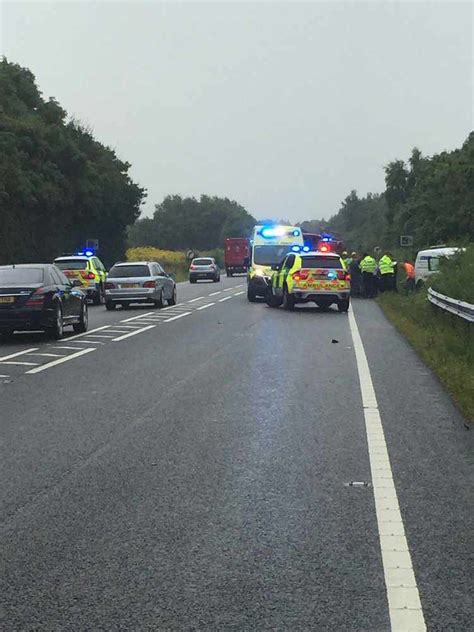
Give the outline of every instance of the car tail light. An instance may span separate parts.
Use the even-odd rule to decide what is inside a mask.
[[[328,252],[330,251],[330,247],[327,245],[321,245],[319,249],[322,252]]]
[[[346,273],[345,275],[345,279],[346,281],[350,281],[351,280],[351,276],[350,273]]]
[[[292,275],[293,280],[299,282],[297,281],[307,280],[309,276],[309,270],[303,270],[305,269],[294,272]]]
[[[110,282],[106,282],[104,286],[105,289],[114,289],[116,287],[114,283]]]
[[[43,289],[38,289],[28,298],[25,304],[27,306],[32,307],[37,306],[41,306],[44,304],[45,298],[45,290]]]
[[[350,281],[350,275],[347,271],[343,270],[337,270],[337,278],[340,280]]]
[[[91,272],[86,270],[84,270],[80,272],[81,275],[84,279],[91,280],[95,279],[95,277],[94,273]]]
[[[192,264],[190,266],[191,271],[192,270],[196,269],[196,266]]]
[[[146,288],[155,288],[156,286],[156,281],[147,281],[143,283],[143,287]]]

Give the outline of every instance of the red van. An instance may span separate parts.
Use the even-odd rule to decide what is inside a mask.
[[[234,273],[246,273],[248,269],[248,260],[250,256],[249,240],[246,238],[225,238],[224,251],[224,260],[227,277],[232,277]]]

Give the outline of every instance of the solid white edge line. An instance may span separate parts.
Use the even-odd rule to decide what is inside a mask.
[[[26,371],[26,374],[35,374],[54,367],[58,365],[86,354],[96,350],[95,348],[87,348],[70,355],[54,361],[50,362],[33,369]]]
[[[226,296],[226,297],[219,299],[218,303],[219,302],[223,302],[231,299],[233,297],[231,296]]]
[[[209,303],[200,307],[198,307],[196,311],[197,311],[203,310],[211,306],[215,305],[215,302],[210,302],[212,303]]]
[[[199,297],[192,299],[186,302],[191,303],[192,303],[197,301],[205,299],[206,297],[202,296],[204,297]]]
[[[367,358],[354,314],[351,308],[348,315],[355,353],[363,404],[376,514],[388,602],[391,627],[393,631],[409,630],[413,632],[426,631],[426,626],[403,522],[400,510],[378,405]]]
[[[178,315],[172,317],[168,319],[163,321],[165,323],[171,322],[175,320],[179,319],[192,313],[193,312],[185,312]]]
[[[95,332],[100,331],[106,329],[110,326],[109,325],[105,325],[88,331],[83,333],[71,336],[58,341],[59,343],[64,342],[62,341],[67,342],[81,338]]]
[[[125,334],[121,336],[111,339],[115,342],[123,340],[136,335],[143,332],[156,327],[156,325],[149,325],[147,326],[142,328]]]
[[[125,323],[133,321],[139,319],[143,318],[150,315],[154,313],[155,312],[146,312],[148,313],[141,314],[137,316],[122,320],[119,322]]]
[[[0,358],[0,362],[24,355],[29,353],[34,352],[39,350],[39,348],[29,348],[29,349],[19,352],[14,353]]]

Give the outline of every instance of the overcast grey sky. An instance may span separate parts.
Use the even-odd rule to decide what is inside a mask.
[[[406,158],[415,144],[427,155],[459,146],[472,128],[472,4],[448,2],[258,2],[254,3],[142,2],[2,2],[1,49],[9,59],[33,70],[44,96],[54,96],[68,112],[92,127],[98,140],[115,148],[120,157],[133,163],[132,177],[148,189],[147,215],[166,194],[197,195],[204,193],[235,198],[257,217],[282,217],[296,220],[325,217],[337,211],[341,200],[354,188],[360,193],[383,191],[383,165],[395,158]]]

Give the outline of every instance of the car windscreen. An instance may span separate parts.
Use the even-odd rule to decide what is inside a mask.
[[[193,265],[204,266],[209,266],[213,264],[213,260],[208,258],[199,258],[201,259],[196,259],[192,261]]]
[[[87,265],[87,259],[68,259],[66,260],[55,260],[54,264],[61,270],[82,270],[86,269]]]
[[[150,271],[148,266],[144,265],[124,265],[120,266],[115,266],[109,271],[108,276],[110,278],[118,278],[141,277],[147,277],[151,276]]]
[[[16,284],[22,285],[31,283],[34,284],[42,283],[44,280],[44,270],[41,268],[25,268],[0,268],[0,286]]]
[[[280,264],[287,253],[289,252],[290,248],[288,245],[258,245],[254,247],[254,263],[260,265],[264,265],[268,266]]]
[[[335,257],[313,256],[302,256],[302,267],[312,269],[318,268],[327,269],[342,269],[342,264],[340,259]]]

